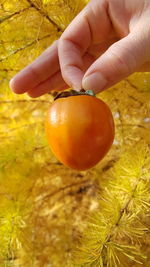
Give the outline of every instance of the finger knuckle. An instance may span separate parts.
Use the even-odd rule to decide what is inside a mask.
[[[113,57],[113,60],[115,64],[115,66],[123,75],[125,74],[129,74],[133,72],[136,65],[135,62],[135,58],[133,52],[131,54],[129,50],[128,52],[127,49],[120,49],[116,46],[117,47],[113,46],[115,47],[109,49],[110,56]]]

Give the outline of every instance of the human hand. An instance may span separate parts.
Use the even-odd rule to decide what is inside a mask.
[[[14,77],[10,82],[10,86],[15,93],[21,94],[26,92],[32,97],[37,97],[52,90],[63,90],[69,87],[79,90],[83,88],[87,90],[91,89],[96,93],[106,89],[136,71],[150,71],[150,0],[91,0],[88,4],[77,16],[66,29],[59,40],[42,53],[38,58]]]

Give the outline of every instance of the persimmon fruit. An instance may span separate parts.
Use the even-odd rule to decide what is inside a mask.
[[[49,108],[46,118],[45,128],[48,141],[50,147],[57,159],[65,165],[71,168],[78,170],[86,170],[92,167],[98,163],[106,154],[109,150],[113,142],[114,138],[114,123],[112,114],[108,106],[103,101],[96,97],[86,93],[80,94],[77,93],[77,95],[73,95],[61,96],[56,99]]]

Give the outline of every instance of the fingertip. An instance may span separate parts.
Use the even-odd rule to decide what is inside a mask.
[[[28,92],[26,92],[28,96],[32,98],[36,98],[41,96],[48,92],[48,88],[46,91],[44,87],[44,89],[38,88],[40,87],[36,87],[32,89],[27,91]]]
[[[75,89],[74,90],[79,92],[82,88],[83,87],[78,84],[72,84],[71,88]]]
[[[37,95],[31,92],[27,92],[27,95],[32,98],[36,98],[41,96],[43,94],[39,94]]]
[[[82,81],[82,85],[83,89],[87,90],[91,90],[95,92],[93,93],[100,93],[98,92],[103,91],[107,84],[107,80],[105,78],[102,74],[98,72],[94,72],[94,73],[87,75],[89,76],[84,76]]]
[[[14,77],[10,80],[9,85],[10,89],[15,93],[18,94],[18,91],[16,87],[15,78]]]
[[[10,89],[15,93],[18,94],[22,94],[26,92],[26,90],[21,88],[20,84],[18,80],[17,75],[15,76],[10,80],[9,85]]]

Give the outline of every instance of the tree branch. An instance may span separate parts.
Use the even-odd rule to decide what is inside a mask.
[[[28,123],[30,124],[21,125],[21,126],[10,129],[4,132],[0,132],[0,134],[3,134],[15,131],[22,128],[29,127],[33,125],[36,125],[38,123]]]
[[[60,26],[56,24],[56,22],[51,19],[46,13],[37,6],[30,0],[27,0],[28,4],[29,2],[30,7],[32,7],[37,10],[40,14],[46,18],[51,24],[57,28],[57,31],[62,33],[63,31]]]
[[[144,128],[145,130],[145,126],[141,124],[125,124],[125,122],[122,126],[122,124],[116,124],[117,127],[135,127]]]
[[[85,184],[90,182],[89,179],[86,179],[86,180],[75,183],[70,184],[65,186],[58,189],[53,192],[52,192],[49,194],[45,196],[44,196],[37,200],[37,201],[41,200],[39,201],[46,201],[44,200],[48,199],[56,194],[60,193],[60,192],[73,187],[76,186],[81,186]]]
[[[27,104],[31,102],[35,103],[33,102],[38,103],[36,102],[41,103],[47,103],[51,104],[51,102],[46,100],[34,100],[30,99],[32,100],[28,99],[30,100],[22,99],[24,100],[16,100],[12,101],[10,100],[6,101],[8,100],[4,101],[6,100],[2,101],[4,100],[0,101],[0,104],[8,104],[23,103],[27,103]]]
[[[6,16],[0,19],[0,24],[6,21],[7,20],[8,20],[13,17],[20,14],[25,11],[29,9],[30,8],[25,8],[12,14]]]
[[[0,72],[7,72],[12,71],[19,72],[21,70],[17,69],[9,68],[11,69],[5,68],[1,69],[0,68]]]
[[[14,55],[19,52],[31,46],[37,42],[38,41],[40,41],[47,38],[51,36],[51,34],[49,34],[45,36],[44,37],[33,40],[31,43],[26,44],[26,45],[15,50],[7,56],[1,59],[0,58],[0,62],[2,62],[6,60],[13,55]]]
[[[143,177],[139,176],[141,177],[138,177],[136,184],[134,186],[130,196],[126,202],[123,208],[121,210],[120,208],[120,213],[118,218],[114,225],[111,227],[110,232],[107,236],[104,243],[103,242],[103,246],[101,250],[101,255],[103,251],[106,245],[106,244],[110,242],[113,236],[114,231],[119,224],[125,212],[127,212],[129,206],[134,197],[134,195],[138,186],[141,181],[142,181]],[[142,171],[143,167],[143,165],[141,168]]]

